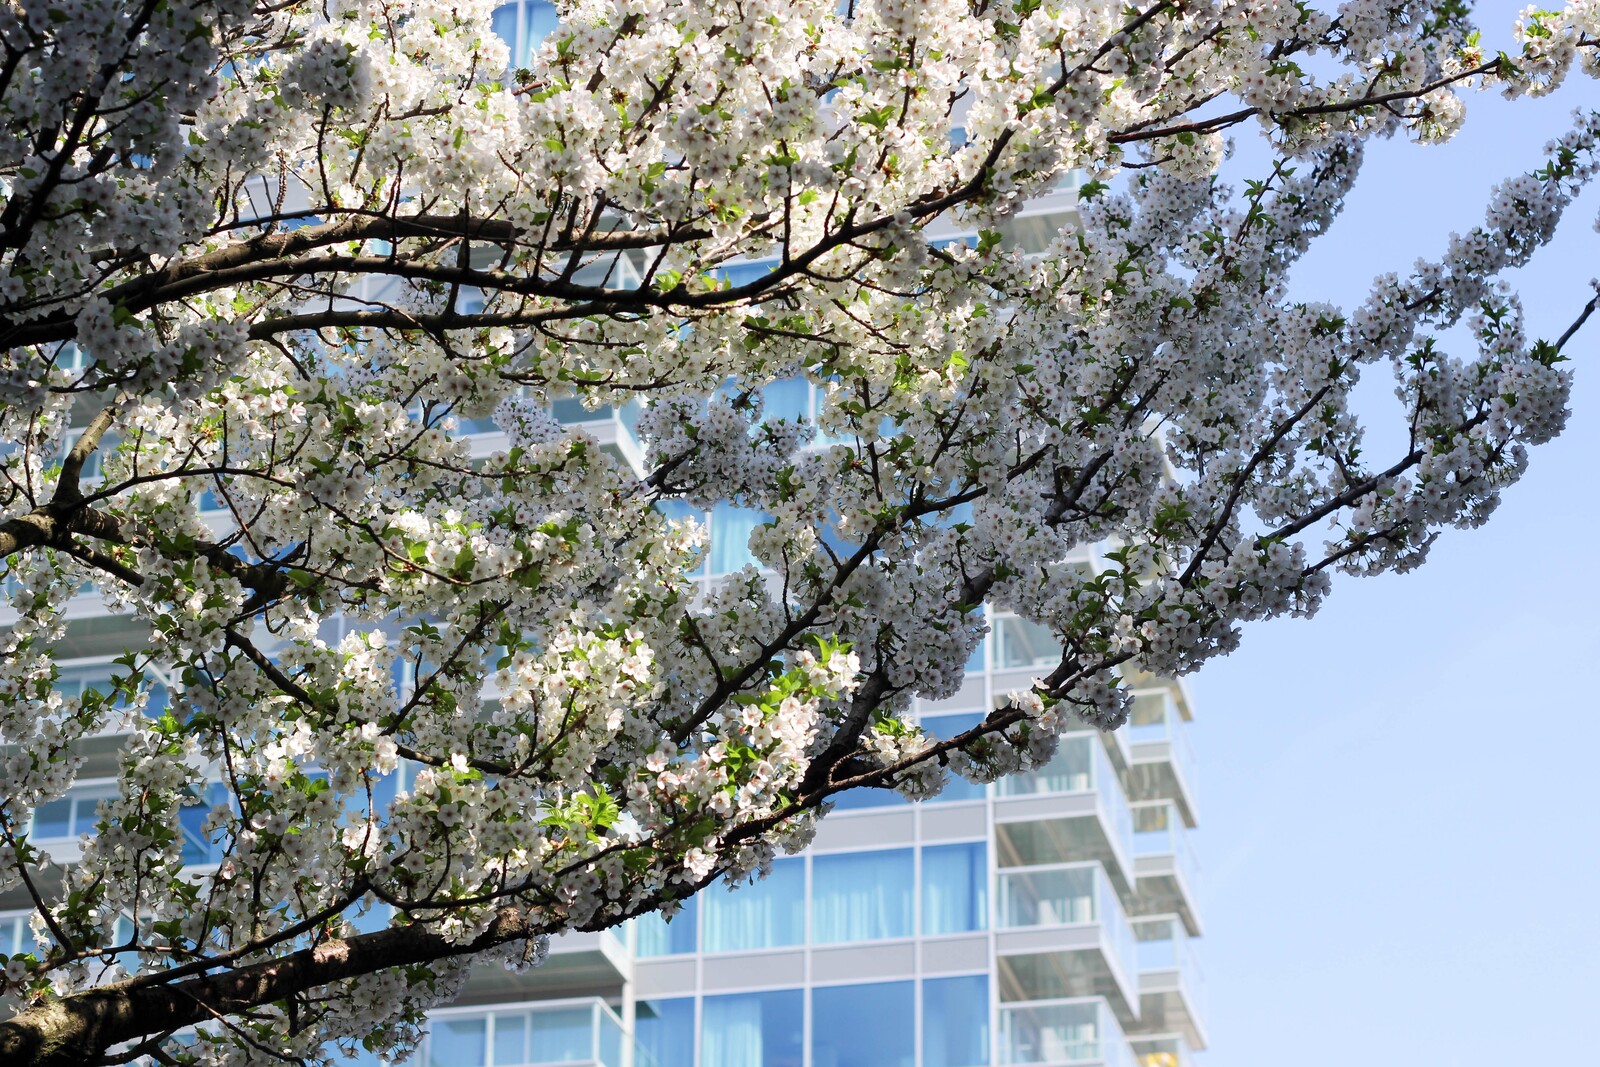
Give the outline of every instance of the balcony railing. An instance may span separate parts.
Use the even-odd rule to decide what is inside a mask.
[[[1038,1065],[1042,1067],[1076,1067],[1080,1065],[1100,1067],[1134,1067],[1131,1050],[1121,1029],[1106,1002],[1099,998],[1002,1005],[999,1014],[999,1063],[1006,1065]]]
[[[1156,773],[1134,775],[1135,787],[1140,799],[1171,799],[1182,805],[1185,821],[1192,825],[1197,781],[1195,761],[1181,714],[1169,691],[1161,689],[1136,691],[1128,723],[1125,728],[1134,763]]]
[[[1160,919],[1139,921],[1134,927],[1134,935],[1137,940],[1137,960],[1140,973],[1160,971],[1177,971],[1182,983],[1194,1002],[1194,1007],[1203,1013],[1206,987],[1205,979],[1193,949],[1193,944],[1182,923],[1174,917],[1165,917]]]
[[[997,900],[997,928],[1010,929],[1086,925],[1098,925],[1103,931],[1110,961],[1126,981],[1134,977],[1137,955],[1135,934],[1116,893],[1099,862],[1004,870],[999,873]]]
[[[1055,796],[1090,793],[1096,795],[1108,823],[1110,845],[1119,866],[1127,872],[1133,853],[1133,816],[1121,783],[1099,738],[1090,733],[1073,733],[1062,737],[1055,757],[1043,768],[1002,778],[996,785],[997,796],[1004,798]]]
[[[448,1010],[436,1013],[429,1019],[429,1032],[421,1062],[426,1067],[622,1067],[624,1032],[619,1017],[605,1002],[595,997],[581,1000],[533,1004],[487,1010]]]
[[[1190,1048],[1201,1049],[1205,1047],[1203,1020],[1206,1014],[1206,983],[1183,923],[1176,915],[1135,922],[1141,1005],[1140,1029],[1148,1033],[1181,1033]]]
[[[1172,855],[1175,869],[1184,880],[1186,887],[1192,891],[1197,882],[1198,869],[1181,816],[1173,802],[1166,802],[1161,804],[1140,806],[1134,809],[1133,850],[1136,856]]]

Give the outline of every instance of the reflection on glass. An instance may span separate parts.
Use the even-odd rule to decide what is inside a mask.
[[[0,915],[0,957],[21,953],[43,954],[45,945],[33,937],[29,912],[14,912]]]
[[[447,1017],[433,1020],[428,1044],[429,1048],[428,1067],[485,1067],[487,1048],[486,1031],[487,1019],[480,1017],[454,1018]]]
[[[993,634],[995,638],[995,670],[1005,670],[1053,664],[1061,659],[1061,645],[1055,635],[1046,627],[1013,615],[1002,615],[993,619]]]
[[[556,28],[558,21],[553,5],[547,0],[518,0],[496,7],[492,15],[492,31],[506,43],[510,52],[510,67],[515,68],[526,68],[530,62],[533,51]]]
[[[710,568],[713,575],[734,572],[748,565],[760,566],[751,553],[748,546],[750,536],[757,526],[770,521],[770,517],[761,511],[737,507],[722,501],[711,513],[710,549]]]
[[[1131,1056],[1120,1029],[1101,1000],[1002,1007],[1000,1018],[1000,1041],[1001,1063],[1066,1065],[1087,1062],[1100,1062],[1109,1067],[1126,1067]]]
[[[803,1055],[804,995],[802,989],[707,997],[702,1004],[701,1067],[802,1067]]]
[[[803,379],[786,379],[769,383],[762,389],[763,403],[763,419],[780,419],[792,421],[810,418],[811,385]]]
[[[1003,777],[998,783],[998,791],[1005,796],[1085,792],[1094,788],[1094,745],[1097,741],[1086,733],[1063,736],[1055,757],[1044,767],[1034,771]]]
[[[923,1067],[986,1067],[989,1063],[989,1010],[988,979],[986,974],[925,980],[922,984],[923,1008]]]
[[[594,1013],[592,1008],[577,1007],[568,1009],[535,1011],[528,1015],[528,1051],[522,1063],[559,1063],[587,1060],[594,1056]]]
[[[899,806],[910,802],[893,789],[861,786],[836,794],[832,799],[835,811],[847,811]]]
[[[30,834],[35,841],[54,840],[72,840],[95,831],[97,806],[102,799],[108,799],[117,795],[115,786],[74,786],[66,796],[35,808]]]
[[[666,1000],[642,1001],[637,1004],[635,1025],[638,1053],[636,1067],[694,1067],[694,998],[688,997]]]
[[[813,940],[818,943],[850,942],[911,936],[914,857],[911,849],[816,856],[813,861]]]
[[[805,861],[800,858],[776,860],[768,876],[749,885],[741,885],[730,892],[720,886],[713,887],[703,894],[704,950],[708,952],[745,951],[799,944],[804,940]]]
[[[914,982],[904,981],[861,985],[817,987],[812,991],[812,1067],[912,1067],[914,1055]]]
[[[690,897],[670,920],[655,912],[640,916],[634,920],[636,935],[636,954],[641,957],[653,957],[694,952],[696,947],[697,919],[697,897]]]
[[[426,1067],[552,1067],[569,1064],[599,1064],[603,1067],[621,1067],[623,1037],[620,1022],[613,1011],[596,998],[580,1004],[533,1005],[523,1009],[507,1009],[468,1015],[448,1015],[432,1018],[425,1059]]]
[[[953,737],[979,724],[984,717],[980,712],[924,716],[921,720],[922,727],[930,736],[943,740]],[[952,774],[942,792],[930,802],[951,802],[982,799],[985,795],[985,786],[980,783],[972,782]]]
[[[926,847],[922,848],[922,921],[924,935],[938,935],[982,930],[987,926],[987,874],[986,847],[982,841]]]

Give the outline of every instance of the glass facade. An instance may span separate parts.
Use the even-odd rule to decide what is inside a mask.
[[[985,929],[988,924],[988,867],[986,846],[982,841],[924,847],[922,851],[922,893],[921,898],[922,934],[929,936],[974,932]]]
[[[805,860],[787,859],[775,862],[768,876],[730,892],[714,885],[700,895],[704,920],[704,952],[748,951],[803,944],[805,939]]]
[[[915,1055],[915,989],[912,980],[865,985],[827,986],[813,989],[812,1067],[913,1067]]]
[[[700,1063],[705,1067],[803,1067],[804,1025],[804,992],[798,989],[706,997],[702,1009]]]
[[[613,1010],[597,998],[582,1001],[495,1008],[483,1011],[447,1011],[434,1016],[424,1047],[424,1067],[594,1067],[624,1067],[626,1054],[623,1025]]]
[[[812,940],[816,943],[855,942],[911,936],[913,914],[914,852],[908,849],[817,856],[813,861],[812,914]]]

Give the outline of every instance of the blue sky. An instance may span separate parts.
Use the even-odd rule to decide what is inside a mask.
[[[1600,571],[1593,556],[1600,522],[1600,320],[1597,315],[1567,348],[1578,376],[1566,435],[1535,450],[1529,470],[1484,529],[1445,532],[1424,568],[1409,575],[1343,580],[1316,619],[1253,625],[1240,651],[1192,678],[1198,716],[1192,734],[1202,773],[1197,849],[1204,870],[1201,957],[1209,984],[1209,1063],[1234,1067],[1364,1067],[1597,1062],[1593,1026],[1600,985],[1600,709],[1588,670],[1600,663]],[[1345,212],[1293,278],[1297,295],[1355,305],[1375,274],[1439,254],[1449,233],[1478,222],[1491,184],[1539,165],[1539,151],[1579,106],[1600,107],[1600,83],[1576,74],[1551,98],[1507,103],[1496,95],[1473,94],[1465,128],[1449,146],[1376,143]],[[1557,241],[1513,277],[1526,302],[1531,334],[1554,338],[1572,322],[1600,272],[1599,191],[1591,189],[1571,208]],[[1478,8],[1487,52],[1508,47],[1517,5],[1499,2]],[[1372,404],[1388,396],[1387,369],[1373,368]]]

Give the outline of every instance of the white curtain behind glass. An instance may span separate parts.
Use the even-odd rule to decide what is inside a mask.
[[[913,859],[911,850],[884,851],[818,856],[813,860],[813,940],[818,943],[847,942],[911,936]]]
[[[717,952],[750,950],[802,943],[804,935],[804,859],[777,860],[766,878],[729,892],[719,886],[712,886],[701,896],[704,952]]]
[[[987,908],[985,846],[980,842],[956,845],[925,847],[922,854],[923,905],[923,933],[931,935],[963,932],[984,929],[987,923]]]
[[[759,511],[735,507],[722,502],[711,512],[710,551],[711,574],[731,573],[756,562],[750,554],[748,547],[749,536],[755,527],[769,520],[769,516]]]
[[[701,1041],[701,1067],[762,1067],[762,1003],[757,996],[708,997],[704,1000]]]

